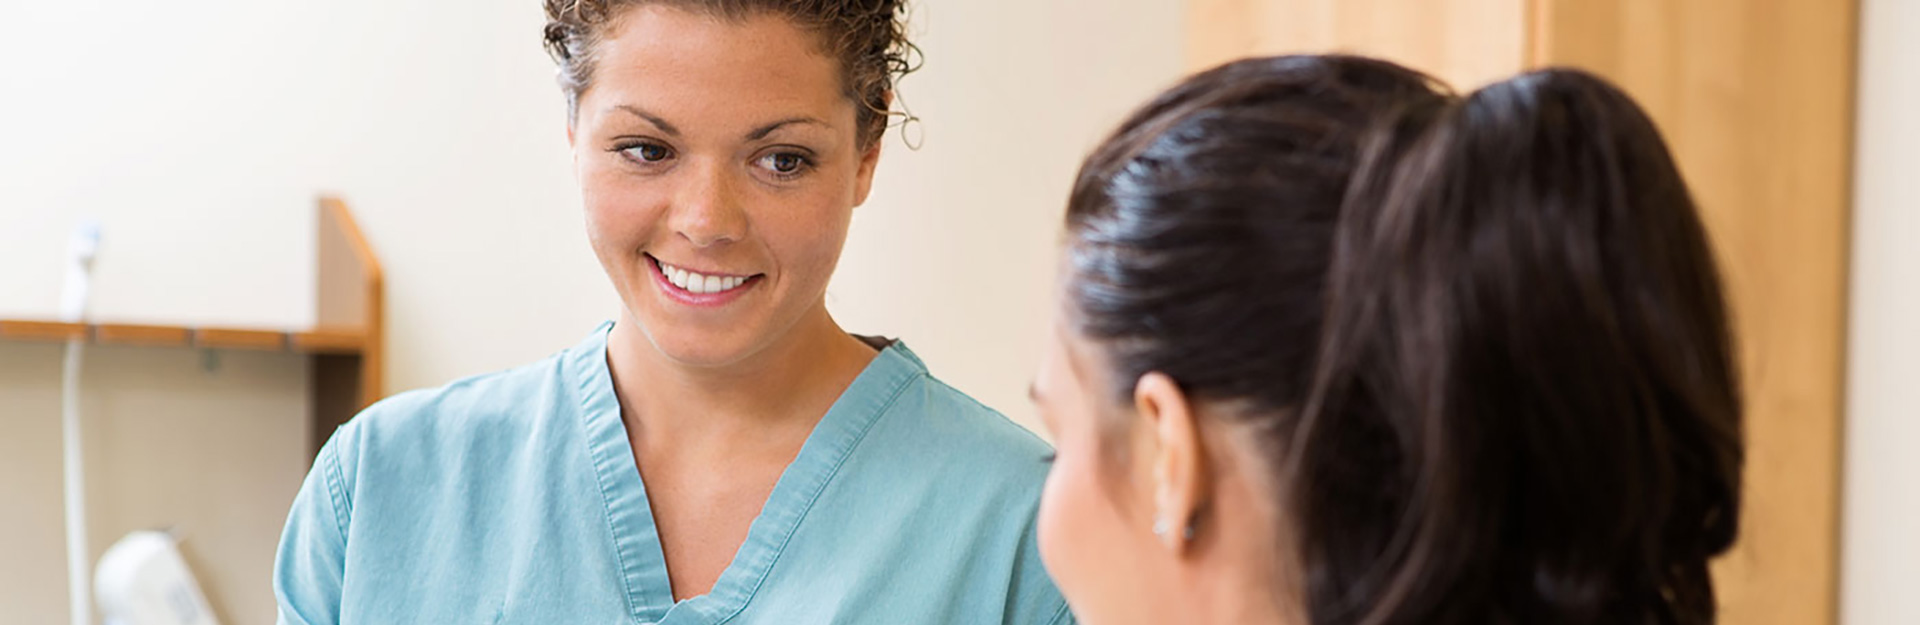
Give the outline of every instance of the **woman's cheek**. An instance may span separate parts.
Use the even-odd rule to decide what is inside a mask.
[[[583,179],[583,201],[588,239],[595,252],[606,262],[633,262],[631,257],[658,240],[665,233],[668,214],[672,207],[665,183],[639,184],[615,172],[590,172]]]
[[[1042,496],[1038,522],[1040,550],[1048,571],[1070,604],[1081,606],[1106,605],[1101,601],[1104,573],[1114,570],[1108,556],[1117,545],[1103,545],[1103,537],[1111,536],[1112,519],[1102,518],[1102,511],[1110,512],[1112,507],[1100,504],[1095,464],[1085,453],[1062,453],[1051,469]]]
[[[1072,524],[1062,516],[1068,514],[1063,508],[1064,489],[1068,488],[1064,483],[1063,475],[1056,463],[1050,470],[1045,483],[1038,513],[1038,532],[1039,546],[1043,560],[1057,584],[1062,571],[1067,569],[1071,559],[1062,551],[1066,547],[1060,542],[1068,537],[1064,530]]]

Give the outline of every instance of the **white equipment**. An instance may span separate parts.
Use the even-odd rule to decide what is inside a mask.
[[[71,624],[94,625],[90,590],[95,591],[107,625],[218,625],[207,602],[177,549],[177,542],[169,533],[139,530],[118,541],[103,555],[90,589],[85,500],[85,486],[79,396],[82,351],[86,341],[84,337],[68,341],[63,368],[62,401],[65,502]],[[60,312],[61,320],[76,323],[85,320],[90,288],[92,265],[99,249],[100,229],[96,222],[84,222],[72,233]]]
[[[101,558],[95,582],[97,596],[108,625],[218,625],[206,600],[177,549],[177,541],[169,534],[157,531],[136,531],[117,542]]]

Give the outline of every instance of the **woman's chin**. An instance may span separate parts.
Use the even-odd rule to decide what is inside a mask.
[[[721,368],[736,364],[748,359],[759,350],[760,342],[742,333],[704,331],[681,327],[671,324],[648,324],[642,321],[641,328],[652,346],[666,361],[689,368]]]

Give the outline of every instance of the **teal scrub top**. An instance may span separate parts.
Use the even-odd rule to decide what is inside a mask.
[[[805,624],[1072,623],[1071,616],[1038,557],[1034,521],[1050,448],[1028,431],[930,376],[924,364],[900,342],[884,348],[823,417],[780,478],[728,568],[707,594],[675,603],[647,497],[622,420],[606,359],[607,323],[571,349],[529,366],[455,382],[443,388],[405,393],[380,402],[339,428],[323,448],[292,505],[273,572],[280,623]]]

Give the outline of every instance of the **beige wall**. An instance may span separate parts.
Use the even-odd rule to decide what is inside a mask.
[[[902,89],[913,112],[924,117],[925,147],[916,152],[889,138],[871,201],[857,211],[850,243],[829,293],[829,305],[850,330],[905,338],[946,381],[1035,428],[1026,392],[1045,337],[1059,228],[1070,183],[1082,157],[1133,107],[1176,80],[1182,72],[1182,13],[1180,0],[938,0],[921,3],[917,14],[928,59],[925,72],[907,77]]]
[[[1205,68],[1249,54],[1338,53],[1366,55],[1393,60],[1435,76],[1459,90],[1470,90],[1524,70],[1529,41],[1530,0],[1187,0],[1191,15],[1185,51],[1190,67]]]
[[[1842,544],[1841,614],[1844,625],[1920,624],[1920,517],[1920,391],[1920,261],[1920,4],[1907,0],[1862,0],[1859,107],[1858,111],[1850,325],[1848,402]]]
[[[311,317],[312,194],[334,190],[350,202],[388,271],[389,389],[417,388],[526,362],[572,344],[617,305],[585,244],[551,66],[537,48],[538,2],[352,1],[286,4],[219,0],[182,5],[106,0],[75,5],[0,4],[0,70],[10,84],[0,110],[0,282],[0,317],[50,317],[57,308],[64,237],[76,219],[90,215],[105,224],[93,313],[104,320],[301,327]],[[1180,0],[922,0],[915,21],[929,64],[902,85],[906,101],[924,120],[925,148],[914,152],[889,138],[873,199],[859,213],[829,304],[852,331],[905,337],[949,382],[1032,424],[1023,395],[1043,333],[1057,221],[1076,162],[1127,109],[1178,76],[1182,45]],[[267,577],[281,517],[303,470],[303,362],[288,356],[223,352],[214,371],[189,350],[90,349],[85,376],[93,550],[136,527],[175,525],[226,623],[271,622]],[[0,344],[0,528],[0,622],[64,623],[66,609],[59,481],[58,346]]]

